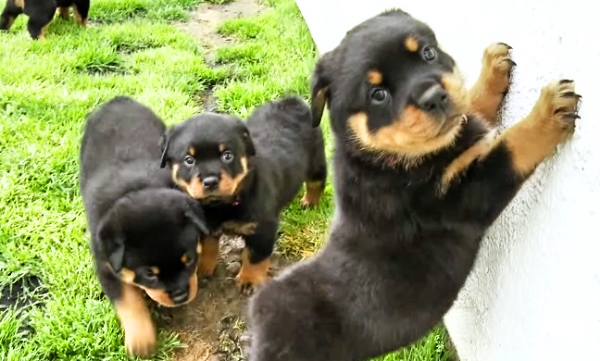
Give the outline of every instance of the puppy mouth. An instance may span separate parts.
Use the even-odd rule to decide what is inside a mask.
[[[187,291],[185,297],[174,297],[163,290],[157,290],[141,286],[140,286],[146,293],[149,297],[160,305],[164,307],[172,308],[181,306],[189,303],[195,299],[197,295],[198,283],[197,275],[194,273],[188,280],[188,284]]]
[[[205,197],[199,199],[199,200],[202,204],[209,205],[215,204],[234,203],[236,200],[236,195],[228,195],[222,194],[217,192],[213,194],[205,195]]]

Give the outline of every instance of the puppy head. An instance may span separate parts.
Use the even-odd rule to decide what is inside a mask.
[[[249,171],[249,158],[256,153],[248,128],[242,120],[234,116],[206,112],[199,115],[194,116],[170,129],[162,138],[163,156],[161,166],[170,165],[174,182],[192,197],[204,201],[232,199],[240,190],[244,179]]]
[[[193,300],[197,293],[197,283],[196,270],[198,259],[199,239],[208,233],[201,208],[185,194],[177,190],[163,189],[149,189],[119,200],[99,225],[96,238],[110,268],[122,282],[132,284],[142,289],[155,301],[164,306],[173,307],[185,304]]]
[[[398,10],[383,13],[364,22],[348,32],[338,47],[320,58],[313,73],[311,86],[313,125],[318,127],[326,102],[329,106],[333,130],[345,144],[358,151],[391,156],[403,162],[406,167],[415,164],[426,155],[442,149],[451,144],[459,132],[468,108],[467,90],[451,56],[439,48],[434,32],[425,24]]]

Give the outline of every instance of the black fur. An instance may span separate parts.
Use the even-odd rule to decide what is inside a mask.
[[[348,119],[359,111],[367,114],[371,132],[398,119],[398,112],[413,102],[414,86],[424,79],[434,79],[437,71],[451,72],[455,61],[440,49],[436,62],[427,65],[418,53],[410,53],[404,49],[404,39],[410,35],[437,48],[434,32],[428,27],[400,10],[382,13],[353,28],[336,49],[323,55],[316,65],[312,81],[313,124],[318,126],[327,100],[335,142],[334,164],[336,208],[327,243],[317,256],[289,268],[253,296],[249,304],[250,330],[253,336],[250,361],[355,361],[366,360],[407,346],[424,336],[440,322],[455,300],[473,265],[483,236],[488,228],[512,199],[526,178],[513,169],[509,149],[501,144],[482,161],[469,166],[462,178],[441,196],[438,185],[443,172],[450,163],[488,131],[479,118],[470,117],[452,145],[426,156],[412,167],[389,163],[384,153],[368,151],[350,136]],[[365,76],[373,66],[383,72],[384,86],[388,93],[387,103],[372,101],[372,89]]]
[[[79,16],[78,20],[82,26],[87,22],[90,5],[90,0],[22,0],[23,7],[19,1],[11,0],[7,0],[5,7],[0,17],[0,30],[8,31],[14,21],[19,15],[24,14],[29,17],[27,28],[32,38],[37,39],[43,35],[43,28],[51,22],[55,15],[57,8],[66,8],[73,7],[75,11]]]
[[[166,128],[162,121],[149,109],[128,97],[116,97],[100,107],[87,118],[80,151],[80,190],[84,203],[91,239],[96,272],[104,293],[114,302],[121,299],[123,285],[119,275],[124,269],[135,272],[134,285],[162,291],[173,299],[172,295],[177,294],[179,298],[188,292],[188,281],[195,273],[197,261],[196,248],[200,237],[208,232],[201,207],[194,201],[172,186],[169,171],[159,167],[156,161],[160,156],[159,140]],[[150,267],[157,267],[161,272],[156,276],[149,272]],[[185,253],[189,256],[189,264],[183,264],[181,259]],[[172,301],[176,305],[182,301]]]
[[[204,178],[222,173],[234,178],[242,172],[241,158],[247,158],[248,172],[243,179],[239,192],[233,195],[213,193],[201,199],[211,231],[219,233],[224,222],[257,223],[254,233],[244,235],[250,263],[255,264],[265,260],[272,254],[277,233],[280,213],[296,196],[304,181],[325,183],[327,172],[322,131],[312,128],[310,108],[298,97],[288,97],[277,101],[266,103],[255,110],[246,123],[234,116],[211,113],[205,113],[191,118],[173,127],[165,137],[162,165],[180,164],[179,170],[175,177],[188,184],[196,177]],[[222,142],[236,156],[230,164],[224,164],[220,157],[222,153],[218,148]],[[190,146],[196,150],[195,165],[188,167],[183,166],[183,159],[187,156]]]

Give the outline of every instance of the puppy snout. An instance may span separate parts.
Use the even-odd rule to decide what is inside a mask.
[[[188,298],[189,294],[187,290],[185,289],[179,289],[171,293],[171,298],[173,302],[177,304],[184,303]]]
[[[208,176],[203,179],[202,182],[203,187],[208,190],[213,190],[217,188],[219,184],[219,178],[216,176]]]
[[[439,113],[445,113],[448,107],[449,101],[448,93],[439,84],[435,84],[427,89],[418,99],[417,102],[418,106],[424,110],[430,112]]]

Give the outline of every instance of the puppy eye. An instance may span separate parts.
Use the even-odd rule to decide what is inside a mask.
[[[385,89],[379,88],[373,88],[370,93],[370,96],[374,103],[381,103],[388,99],[389,94]]]
[[[221,156],[222,160],[226,163],[230,163],[234,158],[234,156],[232,152],[228,150],[227,150],[223,152]]]
[[[155,282],[158,278],[158,276],[153,272],[152,268],[147,268],[142,271],[142,277],[146,280],[150,282]]]
[[[426,62],[430,62],[434,61],[437,57],[437,52],[434,47],[430,46],[424,46],[421,52],[422,53],[422,57]]]
[[[184,163],[188,166],[193,166],[195,164],[195,160],[192,156],[188,155],[184,158]]]

